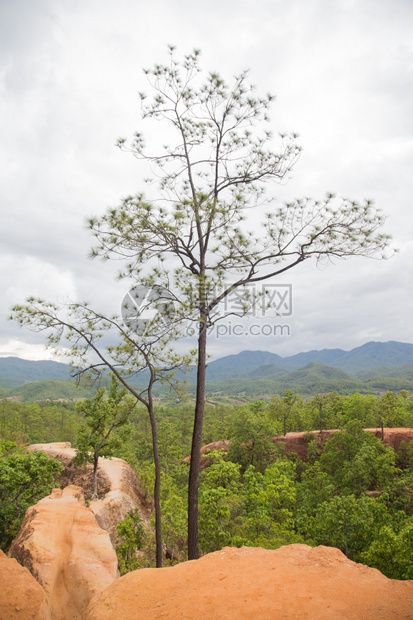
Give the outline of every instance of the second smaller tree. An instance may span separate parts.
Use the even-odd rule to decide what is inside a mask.
[[[79,465],[84,465],[88,462],[93,463],[93,486],[92,499],[98,499],[98,492],[97,477],[99,456],[104,457],[112,457],[115,451],[120,445],[120,441],[113,432],[127,423],[130,415],[136,403],[134,399],[126,397],[127,390],[120,387],[116,377],[112,375],[109,393],[104,387],[98,390],[94,398],[80,402],[77,406],[77,411],[84,415],[85,421],[78,433],[75,463]]]

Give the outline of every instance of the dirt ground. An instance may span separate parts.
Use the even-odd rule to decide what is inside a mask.
[[[100,595],[92,600],[83,620],[129,620],[142,619],[197,620],[201,617],[217,620],[274,620],[405,620],[413,618],[413,581],[405,582],[388,579],[377,570],[349,561],[338,549],[323,547],[312,548],[306,545],[297,544],[286,546],[274,551],[257,548],[226,548],[193,561],[162,569],[144,569],[130,573],[119,579]]]

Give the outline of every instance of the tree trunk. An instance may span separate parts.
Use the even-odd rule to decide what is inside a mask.
[[[154,413],[152,400],[150,400],[148,407],[148,411],[151,425],[153,453],[154,458],[155,472],[154,493],[155,515],[155,529],[156,551],[156,567],[158,568],[162,567],[162,541],[161,518],[160,493],[160,485],[161,473],[158,444],[156,420]]]
[[[97,481],[98,465],[99,453],[95,451],[94,455],[93,468],[93,484],[92,499],[98,499],[98,488]]]
[[[206,353],[207,333],[206,320],[203,320],[200,325],[198,341],[198,357],[196,401],[192,442],[188,491],[188,560],[198,559],[199,555],[198,507],[198,492],[202,438],[205,397],[206,361]]]
[[[320,434],[324,433],[323,432],[323,407],[321,403],[319,405],[320,423]]]

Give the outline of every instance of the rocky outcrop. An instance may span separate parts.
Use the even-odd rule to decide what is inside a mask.
[[[413,618],[413,583],[390,580],[376,570],[350,561],[338,549],[323,547],[313,548],[301,544],[286,546],[274,551],[257,548],[226,548],[193,561],[162,569],[144,569],[127,574],[91,601],[83,620],[130,620],[141,618],[146,620],[165,619],[197,619],[201,616],[216,620],[269,619],[297,620],[304,618],[323,620],[405,620]]]
[[[135,472],[124,460],[117,458],[99,458],[98,475],[98,490],[99,500],[90,501],[89,506],[93,512],[98,524],[109,533],[112,543],[116,545],[116,525],[131,510],[138,507],[144,521],[148,522],[152,507],[152,500],[148,500],[145,493]],[[85,468],[76,466],[73,460],[76,453],[69,442],[62,443],[36,444],[29,446],[29,451],[40,450],[52,457],[58,459],[64,464],[65,469],[57,481],[63,487],[69,484],[80,486],[84,489],[86,499],[90,499],[92,494],[92,464]]]
[[[116,543],[117,536],[116,527],[118,522],[123,519],[130,510],[138,508],[145,522],[149,522],[150,510],[153,506],[146,499],[144,494],[141,490],[140,481],[134,471],[123,459],[113,458],[111,459],[99,459],[99,466],[107,478],[110,482],[110,489],[102,499],[96,500],[90,502],[89,507],[92,510],[99,525],[108,532],[113,543]]]
[[[334,429],[333,430],[304,432],[290,432],[283,436],[274,437],[273,440],[275,444],[283,446],[284,451],[286,455],[296,453],[301,460],[306,460],[308,451],[308,445],[311,438],[315,438],[319,447],[340,430]],[[386,447],[391,447],[397,452],[402,441],[408,442],[413,441],[413,428],[385,428],[383,434],[384,434],[383,443]],[[201,454],[205,457],[201,459],[201,470],[212,464],[213,459],[206,456],[214,450],[228,452],[230,445],[230,441],[225,440],[211,443],[202,447]],[[382,430],[377,429],[365,429],[365,431],[374,434],[377,438],[382,439]],[[184,462],[190,462],[190,455],[184,459]]]
[[[201,449],[201,454],[200,469],[202,470],[209,466],[213,463],[213,458],[207,455],[216,450],[222,452],[229,452],[230,442],[229,440],[223,440],[219,441],[213,442],[203,446]],[[190,463],[191,457],[190,456],[183,458],[183,462]]]
[[[0,620],[51,620],[51,614],[47,597],[43,589],[26,568],[22,567],[15,559],[9,559],[0,549]]]
[[[385,428],[384,433],[383,442],[385,446],[390,446],[396,451],[398,451],[401,442],[404,441],[408,442],[413,441],[413,428]],[[381,429],[366,429],[366,431],[373,433],[377,438],[382,439],[382,433]]]
[[[55,489],[50,496],[42,500],[28,510],[22,527],[10,550],[10,555],[26,567],[43,587],[48,596],[53,620],[80,619],[91,597],[104,589],[118,577],[117,558],[114,549],[117,535],[116,530],[117,523],[131,510],[138,507],[144,519],[149,520],[150,506],[145,503],[145,495],[140,489],[140,483],[134,471],[121,459],[99,459],[98,489],[101,499],[89,502],[89,507],[85,505],[85,492],[90,499],[92,486],[92,466],[85,469],[74,464],[75,451],[69,443],[64,443],[40,444],[29,446],[30,451],[40,450],[62,462],[65,468],[58,481],[64,489]]]
[[[80,620],[92,596],[108,587],[118,576],[117,557],[107,532],[99,527],[91,510],[85,506],[82,488],[75,486],[68,486],[64,490],[56,489],[48,496],[29,508],[17,538],[13,542],[8,555],[17,559],[21,565],[26,567],[43,587],[48,597],[53,620]]]
[[[335,430],[317,431],[312,431],[311,433],[295,432],[288,433],[284,436],[274,438],[274,443],[283,445],[286,454],[296,453],[304,461],[307,456],[309,437],[312,435],[320,446],[334,434],[340,431]],[[399,448],[401,441],[413,441],[413,429],[409,428],[385,428],[383,432],[383,444],[387,447],[392,447],[396,452]],[[374,434],[378,439],[382,439],[382,429],[365,429],[365,431]]]
[[[56,486],[63,488],[69,485],[73,485],[82,487],[86,501],[92,497],[93,489],[93,466],[90,462],[84,466],[79,466],[74,463],[74,458],[76,455],[76,450],[72,448],[70,442],[56,442],[45,444],[32,444],[27,447],[27,451],[42,451],[49,457],[57,459],[63,464],[64,468],[62,472],[56,479]],[[110,482],[100,467],[98,468],[98,496],[103,497],[111,490],[111,486]]]
[[[311,431],[310,433],[300,432],[290,432],[283,436],[274,437],[274,444],[283,446],[284,452],[287,455],[294,453],[298,455],[300,459],[305,460],[307,457],[309,441],[316,439],[318,447],[322,447],[325,442],[332,437],[333,434],[339,432],[338,430],[328,430],[326,431]]]

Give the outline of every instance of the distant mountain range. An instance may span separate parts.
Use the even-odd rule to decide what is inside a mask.
[[[48,380],[70,380],[70,375],[71,367],[66,364],[53,361],[31,361],[14,357],[0,358],[0,385],[3,387],[15,387],[27,383]]]
[[[297,354],[289,357],[282,357],[273,353],[261,351],[244,351],[238,354],[224,357],[210,363],[207,370],[208,380],[213,381],[238,374],[249,373],[266,365],[268,373],[270,366],[274,372],[278,368],[290,371],[300,369],[312,362],[338,368],[354,375],[361,371],[382,367],[392,367],[404,364],[413,364],[413,344],[390,341],[385,343],[379,342],[369,342],[348,352],[341,349],[332,349],[314,350]]]
[[[413,390],[413,344],[391,341],[386,343],[378,342],[369,342],[350,351],[339,349],[327,349],[304,352],[284,358],[274,353],[263,351],[245,351],[209,362],[207,370],[207,383],[208,393],[223,392],[235,394],[244,393],[252,396],[263,393],[280,393],[288,388],[305,395],[336,390],[342,393],[361,392],[374,392],[378,390],[389,389],[397,390],[404,389]],[[40,385],[34,389],[33,382],[47,382],[50,390],[52,382],[62,382],[70,380],[70,365],[52,361],[30,361],[12,357],[0,358],[0,386],[4,395],[28,394],[43,392]],[[186,377],[191,390],[195,382],[195,372],[190,372]]]

